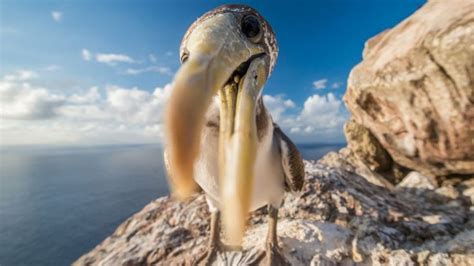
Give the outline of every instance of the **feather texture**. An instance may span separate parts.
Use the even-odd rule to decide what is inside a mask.
[[[301,191],[304,183],[305,171],[304,164],[300,153],[296,146],[284,133],[279,127],[278,125],[274,123],[274,137],[277,142],[280,149],[281,155],[282,166],[285,174],[285,190],[293,192]]]

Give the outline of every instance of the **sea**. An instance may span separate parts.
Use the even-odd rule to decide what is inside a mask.
[[[161,145],[146,145],[123,145],[84,147],[30,146],[0,147],[0,266],[21,265],[69,265],[82,255],[92,249],[113,232],[121,223],[155,199],[169,194],[163,162]],[[317,160],[328,152],[340,149],[346,144],[302,144],[298,145],[304,159]]]

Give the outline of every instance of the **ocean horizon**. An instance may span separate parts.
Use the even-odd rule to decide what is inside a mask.
[[[163,162],[161,144],[137,144],[133,145],[67,146],[0,146],[0,265],[68,265],[93,248],[113,232],[124,221],[152,201],[169,193]],[[308,143],[297,145],[305,159],[316,160],[328,152],[340,149],[345,143],[328,144],[324,143]]]

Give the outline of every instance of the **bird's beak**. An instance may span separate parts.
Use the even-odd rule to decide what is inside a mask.
[[[240,246],[245,231],[245,227],[250,207],[251,199],[253,192],[253,182],[256,157],[257,137],[256,112],[256,103],[267,77],[266,66],[267,61],[263,56],[252,60],[246,73],[242,78],[238,86],[235,103],[221,104],[220,154],[221,162],[221,184],[220,182],[222,204],[221,209],[223,214],[222,219],[226,236],[230,245],[235,246]],[[225,102],[233,101],[233,97],[226,93]]]
[[[230,244],[239,245],[243,236],[247,216],[250,206],[250,199],[252,192],[257,137],[255,116],[256,102],[267,77],[268,56],[264,54],[263,48],[248,41],[240,32],[240,23],[232,13],[224,13],[207,19],[196,26],[187,38],[187,46],[189,57],[176,74],[172,93],[166,112],[166,141],[169,160],[172,193],[179,198],[189,197],[195,190],[197,186],[194,181],[194,163],[199,153],[201,133],[205,122],[205,115],[213,97],[218,94],[220,99],[219,168],[219,186],[221,190],[221,208],[224,226]]]

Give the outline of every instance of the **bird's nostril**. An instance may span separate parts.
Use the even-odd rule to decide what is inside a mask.
[[[184,63],[188,60],[189,56],[189,52],[183,52],[183,53],[180,59],[181,63]]]

